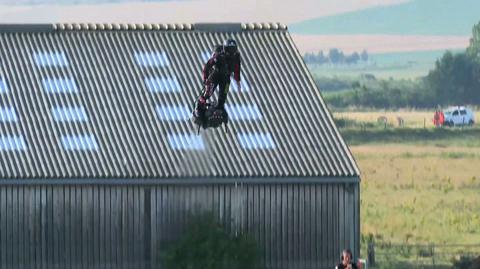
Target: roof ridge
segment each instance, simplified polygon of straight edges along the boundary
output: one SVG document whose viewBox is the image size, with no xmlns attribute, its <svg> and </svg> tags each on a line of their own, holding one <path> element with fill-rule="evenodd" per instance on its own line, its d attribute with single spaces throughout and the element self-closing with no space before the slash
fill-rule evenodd
<svg viewBox="0 0 480 269">
<path fill-rule="evenodd" d="M 220 32 L 263 31 L 284 31 L 288 29 L 287 25 L 280 23 L 258 23 L 250 22 L 252 23 L 65 23 L 43 24 L 0 24 L 0 32 L 41 32 L 64 31 L 142 31 L 197 31 Z"/>
</svg>

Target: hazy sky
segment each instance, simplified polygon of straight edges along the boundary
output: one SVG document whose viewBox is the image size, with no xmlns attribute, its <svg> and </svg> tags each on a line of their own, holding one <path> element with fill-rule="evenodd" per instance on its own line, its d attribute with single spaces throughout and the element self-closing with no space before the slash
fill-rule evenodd
<svg viewBox="0 0 480 269">
<path fill-rule="evenodd" d="M 74 2 L 83 2 L 71 0 L 56 1 L 60 4 L 50 4 L 55 1 L 49 0 L 22 0 L 21 3 L 50 3 L 48 4 L 22 5 L 17 1 L 9 0 L 0 1 L 0 22 L 99 22 L 194 22 L 224 22 L 228 21 L 245 22 L 280 22 L 289 24 L 307 19 L 361 9 L 381 5 L 397 4 L 409 0 L 272 0 L 198 0 L 164 1 L 157 2 L 151 1 L 123 1 L 119 3 L 109 4 L 104 3 L 98 4 L 89 3 L 85 4 L 64 4 Z M 18 3 L 12 6 L 12 2 Z"/>
<path fill-rule="evenodd" d="M 290 24 L 308 19 L 331 15 L 378 6 L 393 5 L 411 1 L 409 0 L 266 0 L 196 0 L 164 1 L 105 0 L 101 1 L 115 1 L 119 3 L 110 3 L 92 4 L 93 0 L 71 0 L 55 1 L 59 4 L 51 4 L 55 0 L 0 0 L 0 23 L 43 23 L 68 22 L 152 23 L 215 22 L 279 22 Z M 463 48 L 467 46 L 469 36 L 452 37 L 421 36 L 349 35 L 342 36 L 334 35 L 312 36 L 298 35 L 292 35 L 301 52 L 324 50 L 335 47 L 348 52 L 366 49 L 370 52 L 388 52 L 426 50 L 436 50 L 456 48 Z M 86 4 L 69 4 L 69 3 L 86 1 Z M 33 5 L 24 4 L 33 2 L 38 3 Z"/>
</svg>

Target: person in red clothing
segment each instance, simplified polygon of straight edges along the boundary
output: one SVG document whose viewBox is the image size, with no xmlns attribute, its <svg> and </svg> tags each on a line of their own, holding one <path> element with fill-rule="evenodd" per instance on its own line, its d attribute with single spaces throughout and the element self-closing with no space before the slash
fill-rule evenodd
<svg viewBox="0 0 480 269">
<path fill-rule="evenodd" d="M 219 89 L 219 97 L 216 109 L 224 110 L 224 108 L 230 84 L 230 78 L 232 74 L 239 91 L 241 88 L 240 80 L 241 68 L 241 57 L 238 51 L 236 41 L 232 39 L 226 39 L 223 45 L 216 47 L 212 55 L 203 68 L 203 78 L 205 89 L 197 100 L 197 104 L 195 110 L 195 117 L 203 117 L 205 114 L 207 101 L 212 95 L 217 85 Z"/>
<path fill-rule="evenodd" d="M 434 117 L 433 122 L 435 126 L 435 127 L 439 127 L 441 126 L 440 123 L 440 114 L 438 109 L 437 109 L 434 114 Z"/>
<path fill-rule="evenodd" d="M 434 116 L 433 122 L 436 127 L 440 127 L 444 125 L 445 119 L 444 113 L 438 108 L 435 113 Z"/>
<path fill-rule="evenodd" d="M 445 123 L 445 117 L 443 111 L 440 111 L 439 116 L 439 120 L 440 126 L 443 126 Z"/>
</svg>

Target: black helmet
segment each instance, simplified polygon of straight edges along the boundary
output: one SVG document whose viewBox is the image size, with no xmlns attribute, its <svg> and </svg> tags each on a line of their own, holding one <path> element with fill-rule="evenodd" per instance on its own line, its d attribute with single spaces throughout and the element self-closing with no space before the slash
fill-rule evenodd
<svg viewBox="0 0 480 269">
<path fill-rule="evenodd" d="M 235 40 L 231 39 L 228 39 L 224 41 L 223 48 L 226 54 L 228 55 L 232 55 L 236 53 L 237 51 L 237 45 Z"/>
</svg>

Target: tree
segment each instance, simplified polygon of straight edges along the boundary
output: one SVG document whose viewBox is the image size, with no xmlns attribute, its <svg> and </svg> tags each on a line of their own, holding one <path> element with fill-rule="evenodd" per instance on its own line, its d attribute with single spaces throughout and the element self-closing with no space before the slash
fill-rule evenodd
<svg viewBox="0 0 480 269">
<path fill-rule="evenodd" d="M 323 50 L 320 50 L 318 54 L 317 55 L 316 59 L 319 64 L 323 64 L 327 62 L 328 61 L 323 52 Z"/>
<path fill-rule="evenodd" d="M 436 99 L 438 104 L 444 104 L 448 105 L 453 104 L 480 104 L 480 23 L 475 25 L 472 30 L 472 36 L 470 44 L 465 53 L 452 54 L 451 52 L 446 52 L 440 60 L 437 60 L 434 70 L 430 71 L 426 79 L 427 84 L 432 96 Z"/>
<path fill-rule="evenodd" d="M 336 48 L 329 49 L 328 55 L 324 54 L 323 50 L 318 51 L 318 53 L 311 53 L 309 52 L 305 53 L 303 57 L 305 62 L 310 64 L 319 64 L 321 65 L 329 62 L 336 65 L 339 64 L 356 64 L 360 61 L 368 61 L 368 53 L 364 50 L 361 54 L 357 52 L 354 52 L 350 55 L 345 55 L 344 52 Z"/>
<path fill-rule="evenodd" d="M 468 48 L 467 49 L 467 53 L 469 56 L 478 60 L 480 60 L 480 23 L 479 23 L 475 25 L 474 26 L 472 30 L 472 37 L 470 40 L 470 44 Z"/>
<path fill-rule="evenodd" d="M 261 256 L 256 242 L 251 235 L 241 232 L 237 234 L 230 233 L 225 224 L 217 220 L 211 212 L 207 212 L 196 215 L 189 216 L 189 223 L 182 237 L 169 248 L 163 255 L 166 264 L 166 268 L 173 269 L 189 269 L 193 268 L 200 269 L 234 269 L 255 268 L 258 261 Z"/>
<path fill-rule="evenodd" d="M 314 57 L 313 53 L 307 53 L 309 52 L 305 53 L 303 59 L 304 57 L 304 61 L 307 63 L 311 63 L 314 62 L 314 58 L 313 55 Z"/>
<path fill-rule="evenodd" d="M 342 63 L 344 59 L 344 54 L 336 48 L 333 48 L 329 50 L 329 58 L 331 62 L 331 63 L 336 64 Z"/>
<path fill-rule="evenodd" d="M 368 54 L 366 50 L 363 50 L 360 56 L 362 61 L 367 62 L 369 58 Z"/>
<path fill-rule="evenodd" d="M 327 62 L 328 60 L 324 55 L 323 51 L 321 50 L 317 53 L 319 54 L 312 53 L 308 53 L 310 52 L 305 53 L 303 57 L 305 62 L 308 63 L 323 64 Z"/>
<path fill-rule="evenodd" d="M 352 55 L 348 56 L 345 58 L 345 62 L 348 64 L 356 64 L 360 59 L 360 55 L 356 52 L 355 51 Z"/>
<path fill-rule="evenodd" d="M 473 104 L 480 104 L 480 63 L 465 53 L 452 54 L 451 52 L 446 52 L 442 58 L 436 62 L 436 68 L 429 73 L 426 80 L 429 88 L 438 104 L 447 105 L 464 104 L 462 103 Z"/>
</svg>

